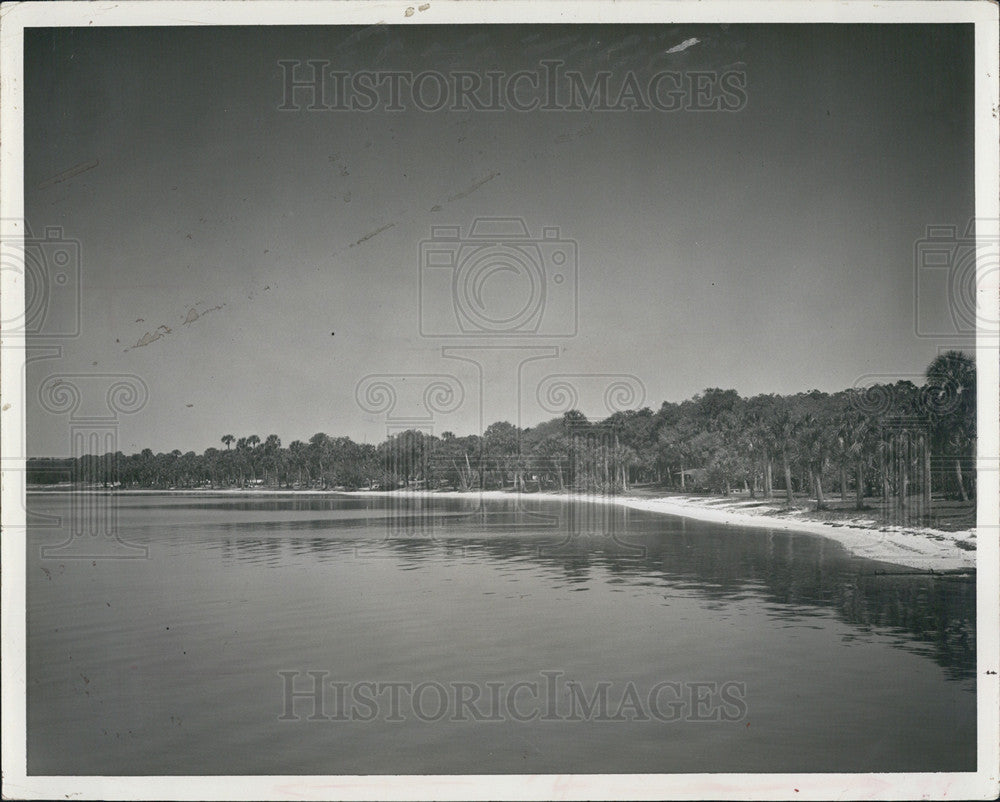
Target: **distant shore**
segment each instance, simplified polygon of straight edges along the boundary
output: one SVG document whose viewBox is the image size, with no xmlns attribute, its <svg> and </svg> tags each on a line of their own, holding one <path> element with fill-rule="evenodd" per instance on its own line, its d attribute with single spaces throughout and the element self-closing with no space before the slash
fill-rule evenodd
<svg viewBox="0 0 1000 802">
<path fill-rule="evenodd" d="M 921 526 L 880 525 L 862 512 L 836 520 L 824 520 L 810 515 L 810 511 L 796 508 L 786 510 L 781 499 L 757 500 L 737 497 L 672 495 L 666 496 L 627 494 L 609 496 L 551 492 L 524 493 L 495 490 L 474 491 L 384 490 L 312 490 L 236 489 L 132 490 L 74 489 L 67 487 L 29 486 L 29 492 L 42 494 L 87 492 L 129 495 L 158 494 L 238 496 L 327 496 L 436 498 L 515 499 L 609 504 L 731 526 L 762 528 L 805 533 L 825 537 L 835 541 L 857 556 L 915 569 L 949 571 L 975 569 L 976 530 L 945 531 Z"/>
</svg>

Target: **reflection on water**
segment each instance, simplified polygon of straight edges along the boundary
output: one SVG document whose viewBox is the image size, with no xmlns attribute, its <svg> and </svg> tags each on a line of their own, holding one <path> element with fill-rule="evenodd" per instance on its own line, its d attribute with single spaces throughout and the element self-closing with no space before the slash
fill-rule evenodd
<svg viewBox="0 0 1000 802">
<path fill-rule="evenodd" d="M 54 565 L 29 553 L 29 768 L 30 772 L 299 773 L 442 771 L 811 771 L 972 769 L 975 762 L 975 584 L 967 578 L 899 575 L 899 569 L 852 557 L 836 543 L 812 536 L 728 527 L 610 506 L 536 501 L 358 497 L 240 498 L 163 496 L 120 497 L 119 529 L 132 542 L 150 544 L 150 559 L 136 564 Z M 750 721 L 736 728 L 702 724 L 656 728 L 638 723 L 601 733 L 606 725 L 491 727 L 387 725 L 352 732 L 347 748 L 341 730 L 275 726 L 275 670 L 325 668 L 346 679 L 431 678 L 446 681 L 494 676 L 509 680 L 545 669 L 575 670 L 590 678 L 731 679 L 747 682 Z M 175 730 L 140 709 L 187 711 L 189 730 Z M 42 514 L 59 514 L 66 500 L 33 497 L 28 503 Z M 211 698 L 217 719 L 200 721 L 194 702 Z M 94 710 L 93 691 L 91 674 L 105 679 L 102 703 Z M 105 730 L 121 734 L 110 751 L 92 738 Z M 182 632 L 190 648 L 174 653 L 172 632 Z M 51 530 L 38 530 L 32 545 L 60 537 Z"/>
<path fill-rule="evenodd" d="M 250 501 L 198 505 L 201 509 L 314 512 L 335 509 L 366 510 L 365 518 L 256 521 L 251 524 L 218 523 L 219 530 L 237 530 L 247 534 L 218 541 L 224 560 L 277 565 L 305 554 L 319 560 L 364 554 L 396 557 L 402 570 L 412 569 L 424 561 L 470 557 L 495 561 L 530 560 L 536 569 L 571 584 L 585 585 L 593 581 L 640 585 L 685 583 L 708 599 L 736 599 L 751 591 L 770 601 L 774 618 L 795 617 L 826 609 L 834 611 L 846 622 L 859 627 L 858 637 L 876 627 L 899 634 L 893 644 L 931 656 L 954 678 L 975 677 L 975 577 L 919 575 L 899 568 L 853 559 L 835 542 L 783 532 L 744 530 L 734 539 L 732 530 L 674 518 L 667 528 L 662 515 L 618 507 L 591 505 L 565 511 L 544 502 L 489 501 L 485 508 L 480 502 L 460 499 L 435 500 L 435 506 L 414 512 L 413 506 L 426 506 L 426 500 L 376 498 L 339 504 L 325 500 L 270 500 L 257 507 Z M 303 529 L 353 530 L 372 538 L 371 521 L 381 520 L 380 539 L 372 546 L 359 546 L 352 541 L 298 535 Z M 280 529 L 281 536 L 261 537 L 261 533 Z M 384 511 L 396 513 L 381 521 Z"/>
</svg>

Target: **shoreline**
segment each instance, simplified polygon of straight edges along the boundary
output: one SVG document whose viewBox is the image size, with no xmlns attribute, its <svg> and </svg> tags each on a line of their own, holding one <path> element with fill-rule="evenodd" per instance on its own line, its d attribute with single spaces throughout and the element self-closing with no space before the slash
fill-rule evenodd
<svg viewBox="0 0 1000 802">
<path fill-rule="evenodd" d="M 657 496 L 617 495 L 613 496 L 550 492 L 525 493 L 496 490 L 470 491 L 386 490 L 304 490 L 236 489 L 144 490 L 62 489 L 42 490 L 36 487 L 27 490 L 37 495 L 67 493 L 105 493 L 117 495 L 150 495 L 283 496 L 287 497 L 316 496 L 447 498 L 514 500 L 525 499 L 606 504 L 731 526 L 774 529 L 824 537 L 839 543 L 852 554 L 860 557 L 904 567 L 925 570 L 957 571 L 976 569 L 975 530 L 945 531 L 919 526 L 879 525 L 873 520 L 864 518 L 863 514 L 838 522 L 809 519 L 800 509 L 785 513 L 777 499 L 775 503 L 710 496 Z"/>
</svg>

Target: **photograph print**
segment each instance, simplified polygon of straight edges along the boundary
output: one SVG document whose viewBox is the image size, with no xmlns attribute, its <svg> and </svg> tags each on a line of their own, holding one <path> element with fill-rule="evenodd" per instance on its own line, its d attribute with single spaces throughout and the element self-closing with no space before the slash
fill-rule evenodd
<svg viewBox="0 0 1000 802">
<path fill-rule="evenodd" d="M 181 798 L 636 798 L 842 795 L 995 798 L 997 786 L 998 297 L 996 5 L 976 2 L 829 7 L 635 4 L 435 4 L 288 4 L 277 18 L 257 4 L 18 4 L 2 20 L 4 69 L 22 77 L 3 107 L 3 173 L 4 763 L 9 798 Z"/>
</svg>

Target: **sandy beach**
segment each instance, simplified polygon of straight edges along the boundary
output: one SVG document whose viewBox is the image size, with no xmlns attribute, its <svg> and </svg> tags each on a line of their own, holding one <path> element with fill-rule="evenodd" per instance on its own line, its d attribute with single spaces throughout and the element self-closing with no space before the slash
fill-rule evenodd
<svg viewBox="0 0 1000 802">
<path fill-rule="evenodd" d="M 114 491 L 129 495 L 160 494 L 267 496 L 406 496 L 412 498 L 516 499 L 611 504 L 657 513 L 672 515 L 729 526 L 764 528 L 817 535 L 838 542 L 854 555 L 909 568 L 928 571 L 959 571 L 976 569 L 976 533 L 974 529 L 951 531 L 915 526 L 881 526 L 873 519 L 860 516 L 834 521 L 811 519 L 807 510 L 785 510 L 779 498 L 767 503 L 742 497 L 690 496 L 589 495 L 585 494 L 541 492 L 525 493 L 495 490 L 476 491 L 380 490 L 333 491 L 327 490 L 221 489 L 193 489 L 189 490 L 136 490 Z M 95 490 L 43 490 L 35 486 L 28 492 L 110 492 Z"/>
</svg>

